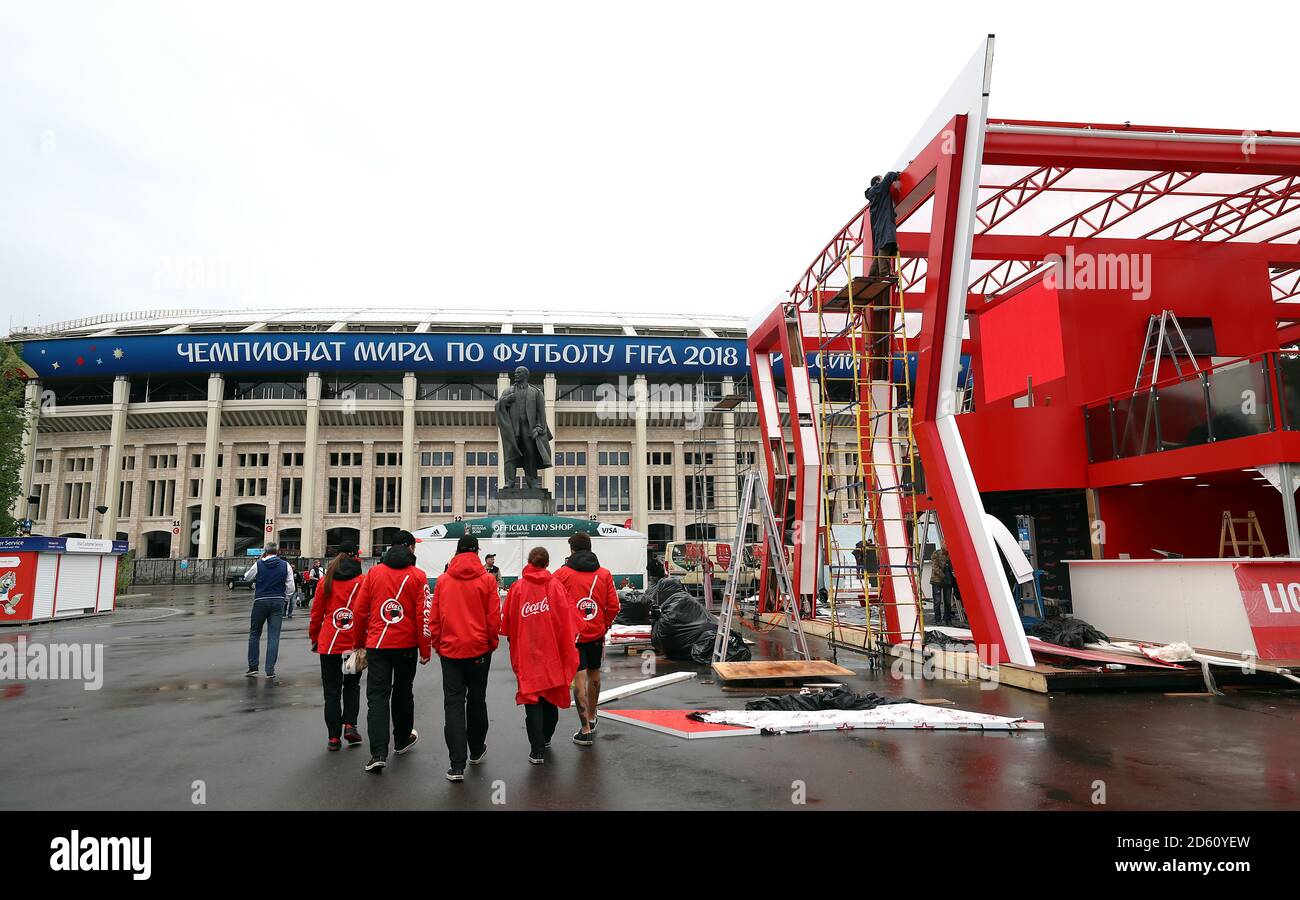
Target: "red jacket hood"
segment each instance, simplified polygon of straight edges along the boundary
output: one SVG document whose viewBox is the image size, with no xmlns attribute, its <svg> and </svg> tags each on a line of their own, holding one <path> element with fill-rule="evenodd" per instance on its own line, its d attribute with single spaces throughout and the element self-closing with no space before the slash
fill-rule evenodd
<svg viewBox="0 0 1300 900">
<path fill-rule="evenodd" d="M 445 573 L 459 579 L 466 580 L 476 578 L 486 574 L 486 570 L 477 554 L 471 551 L 466 551 L 457 554 L 453 557 Z"/>
<path fill-rule="evenodd" d="M 533 566 L 532 564 L 525 564 L 521 577 L 529 581 L 539 584 L 545 584 L 553 575 L 545 568 Z"/>
</svg>

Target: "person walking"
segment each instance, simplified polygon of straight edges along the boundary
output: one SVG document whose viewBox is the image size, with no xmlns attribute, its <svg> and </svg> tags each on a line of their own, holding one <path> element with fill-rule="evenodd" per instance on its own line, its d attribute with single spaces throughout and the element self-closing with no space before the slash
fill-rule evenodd
<svg viewBox="0 0 1300 900">
<path fill-rule="evenodd" d="M 253 603 L 250 621 L 246 677 L 253 678 L 259 674 L 259 657 L 261 636 L 265 626 L 267 631 L 266 676 L 269 682 L 274 679 L 282 623 L 286 602 L 294 590 L 294 576 L 292 566 L 280 557 L 276 543 L 265 544 L 262 555 L 244 572 L 244 581 L 253 581 Z"/>
<path fill-rule="evenodd" d="M 409 531 L 401 530 L 396 536 L 382 560 L 367 573 L 354 605 L 356 623 L 364 629 L 367 667 L 366 695 L 368 708 L 367 727 L 371 755 L 365 766 L 366 771 L 377 772 L 386 766 L 389 747 L 390 714 L 394 750 L 399 755 L 406 753 L 419 739 L 414 726 L 413 684 L 417 664 L 427 664 L 431 657 L 429 618 L 432 601 L 425 572 L 415 565 L 415 539 Z"/>
<path fill-rule="evenodd" d="M 939 625 L 948 625 L 951 620 L 951 613 L 953 605 L 954 578 L 952 570 L 950 555 L 945 545 L 940 545 L 933 553 L 930 562 L 931 566 L 930 575 L 935 621 Z"/>
<path fill-rule="evenodd" d="M 564 587 L 569 599 L 574 605 L 579 627 L 576 646 L 579 663 L 574 685 L 574 700 L 580 720 L 580 730 L 571 738 L 575 744 L 585 747 L 593 746 L 601 678 L 601 669 L 605 636 L 618 614 L 620 605 L 611 572 L 601 566 L 593 551 L 590 536 L 584 532 L 575 532 L 569 538 L 570 555 L 554 576 Z"/>
<path fill-rule="evenodd" d="M 455 782 L 463 781 L 466 762 L 477 766 L 484 760 L 489 722 L 486 701 L 486 691 L 492 654 L 499 644 L 501 618 L 497 579 L 483 566 L 478 557 L 479 545 L 476 537 L 467 534 L 458 540 L 456 552 L 443 575 L 438 578 L 433 594 L 429 623 L 431 646 L 440 658 L 444 704 L 444 734 L 450 758 L 446 779 Z"/>
<path fill-rule="evenodd" d="M 314 560 L 304 577 L 304 597 L 302 602 L 304 606 L 309 606 L 314 598 L 316 592 L 324 575 L 324 570 L 321 566 L 321 560 Z"/>
<path fill-rule="evenodd" d="M 355 616 L 354 603 L 363 583 L 362 567 L 357 557 L 357 545 L 350 542 L 340 545 L 340 552 L 325 570 L 312 604 L 309 629 L 312 651 L 319 654 L 324 701 L 324 716 L 327 728 L 327 750 L 338 751 L 345 739 L 349 748 L 361 744 L 362 738 L 356 727 L 359 709 L 360 673 L 345 674 L 343 670 L 344 655 L 356 648 L 356 636 L 364 629 L 354 628 Z"/>
<path fill-rule="evenodd" d="M 524 705 L 526 727 L 530 746 L 529 763 L 542 764 L 558 721 L 559 709 L 569 707 L 569 687 L 578 669 L 577 637 L 579 629 L 574 608 L 562 584 L 548 571 L 549 553 L 544 547 L 535 547 L 530 552 L 521 577 L 513 583 L 507 595 L 502 615 L 502 633 L 509 639 L 511 663 L 517 679 L 516 705 Z"/>
</svg>

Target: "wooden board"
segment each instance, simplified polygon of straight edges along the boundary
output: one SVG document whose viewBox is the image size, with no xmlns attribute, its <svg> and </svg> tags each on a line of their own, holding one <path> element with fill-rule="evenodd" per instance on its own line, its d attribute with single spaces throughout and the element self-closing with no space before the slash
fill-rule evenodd
<svg viewBox="0 0 1300 900">
<path fill-rule="evenodd" d="M 712 669 L 720 679 L 729 683 L 751 681 L 800 681 L 830 677 L 845 678 L 855 676 L 853 671 L 826 660 L 767 660 L 763 661 L 713 663 Z"/>
</svg>

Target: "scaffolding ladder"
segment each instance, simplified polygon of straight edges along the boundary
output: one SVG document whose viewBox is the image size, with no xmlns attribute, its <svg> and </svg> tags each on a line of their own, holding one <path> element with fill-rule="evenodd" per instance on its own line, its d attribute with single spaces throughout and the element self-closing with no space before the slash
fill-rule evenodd
<svg viewBox="0 0 1300 900">
<path fill-rule="evenodd" d="M 890 644 L 911 641 L 924 632 L 920 577 L 924 532 L 914 523 L 918 456 L 912 430 L 910 370 L 908 366 L 905 297 L 899 286 L 897 257 L 883 257 L 889 275 L 870 276 L 876 257 L 847 254 L 842 262 L 843 287 L 837 290 L 822 287 L 815 293 L 821 394 L 820 408 L 826 530 L 823 544 L 826 597 L 833 635 L 842 623 L 841 605 L 863 607 L 867 649 L 881 654 Z M 836 439 L 847 431 L 854 451 L 839 460 Z M 854 276 L 855 261 L 861 261 L 861 275 Z M 877 564 L 872 568 L 868 557 L 874 552 Z"/>
<path fill-rule="evenodd" d="M 802 660 L 812 659 L 802 626 L 800 614 L 784 552 L 783 530 L 774 515 L 765 487 L 760 481 L 759 472 L 751 471 L 744 478 L 735 534 L 732 544 L 730 568 L 713 649 L 714 663 L 725 662 L 732 625 L 735 619 L 740 572 L 743 565 L 743 539 L 752 515 L 757 514 L 757 523 L 763 535 L 766 558 L 775 575 L 781 610 L 785 615 L 787 626 L 791 636 L 794 653 Z"/>
</svg>

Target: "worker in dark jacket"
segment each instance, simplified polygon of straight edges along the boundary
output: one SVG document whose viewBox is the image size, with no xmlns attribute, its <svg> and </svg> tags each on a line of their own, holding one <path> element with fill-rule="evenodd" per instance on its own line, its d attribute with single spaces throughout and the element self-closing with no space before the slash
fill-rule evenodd
<svg viewBox="0 0 1300 900">
<path fill-rule="evenodd" d="M 892 259 L 898 252 L 896 214 L 891 188 L 900 175 L 892 170 L 883 176 L 873 176 L 869 187 L 864 193 L 869 205 L 869 212 L 872 236 L 873 261 L 870 273 L 871 277 L 888 277 L 892 275 Z"/>
<path fill-rule="evenodd" d="M 950 624 L 955 605 L 954 591 L 955 581 L 949 551 L 942 544 L 931 556 L 930 582 L 932 589 L 935 624 L 946 625 Z"/>
</svg>

